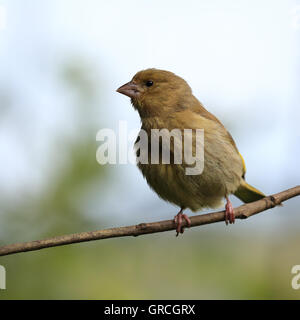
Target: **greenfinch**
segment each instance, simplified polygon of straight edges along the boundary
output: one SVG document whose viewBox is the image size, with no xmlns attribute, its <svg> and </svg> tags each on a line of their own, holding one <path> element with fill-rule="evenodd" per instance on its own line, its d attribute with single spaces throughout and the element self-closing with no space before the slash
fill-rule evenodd
<svg viewBox="0 0 300 320">
<path fill-rule="evenodd" d="M 266 196 L 263 193 L 250 185 L 245 180 L 245 163 L 231 135 L 217 118 L 209 112 L 203 106 L 193 94 L 191 88 L 185 80 L 171 72 L 152 68 L 138 72 L 131 80 L 116 91 L 131 98 L 132 105 L 139 113 L 142 125 L 141 129 L 150 134 L 153 129 L 166 129 L 170 130 L 177 129 L 182 130 L 187 129 L 203 129 L 204 135 L 204 166 L 201 174 L 195 175 L 185 174 L 187 165 L 184 160 L 180 163 L 164 163 L 160 160 L 157 164 L 139 162 L 138 166 L 149 185 L 161 198 L 180 207 L 180 212 L 174 217 L 177 235 L 185 230 L 182 226 L 183 218 L 186 222 L 186 226 L 190 226 L 190 220 L 183 210 L 187 208 L 195 211 L 206 208 L 216 208 L 222 205 L 224 197 L 226 199 L 225 214 L 225 223 L 234 223 L 235 219 L 232 205 L 228 197 L 232 193 L 245 203 L 258 200 Z M 151 159 L 151 140 L 147 148 Z M 174 152 L 174 146 L 170 148 L 170 153 Z"/>
</svg>

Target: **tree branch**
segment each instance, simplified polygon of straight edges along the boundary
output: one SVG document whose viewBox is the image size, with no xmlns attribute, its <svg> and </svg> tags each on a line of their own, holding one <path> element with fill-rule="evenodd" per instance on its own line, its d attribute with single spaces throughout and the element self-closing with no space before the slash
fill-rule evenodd
<svg viewBox="0 0 300 320">
<path fill-rule="evenodd" d="M 46 248 L 84 242 L 117 237 L 136 236 L 173 230 L 176 228 L 175 224 L 173 220 L 162 221 L 149 223 L 142 223 L 137 225 L 115 228 L 101 230 L 60 236 L 47 239 L 8 245 L 0 247 L 0 256 L 4 256 L 22 252 L 38 250 Z M 295 187 L 267 197 L 252 203 L 242 205 L 234 209 L 234 212 L 236 219 L 245 219 L 251 216 L 281 204 L 281 202 L 300 195 L 300 185 Z M 220 211 L 216 212 L 210 213 L 190 217 L 192 227 L 224 221 L 224 211 Z M 186 226 L 186 222 L 183 220 L 183 226 Z"/>
</svg>

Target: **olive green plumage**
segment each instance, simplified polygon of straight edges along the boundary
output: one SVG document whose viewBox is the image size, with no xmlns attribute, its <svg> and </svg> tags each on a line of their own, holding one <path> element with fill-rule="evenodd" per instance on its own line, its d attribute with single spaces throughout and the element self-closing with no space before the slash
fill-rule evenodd
<svg viewBox="0 0 300 320">
<path fill-rule="evenodd" d="M 134 107 L 140 114 L 143 130 L 150 134 L 151 129 L 166 129 L 170 131 L 174 129 L 204 129 L 204 171 L 199 175 L 185 175 L 186 164 L 162 164 L 145 164 L 139 163 L 138 166 L 150 186 L 160 197 L 177 205 L 182 208 L 189 208 L 194 211 L 204 208 L 215 208 L 221 206 L 225 197 L 232 193 L 245 202 L 251 202 L 264 197 L 263 193 L 246 183 L 244 179 L 245 173 L 245 165 L 233 139 L 227 130 L 215 116 L 208 112 L 192 93 L 191 89 L 185 80 L 168 71 L 153 69 L 147 69 L 137 73 L 129 83 L 118 89 L 119 92 L 129 96 Z"/>
</svg>

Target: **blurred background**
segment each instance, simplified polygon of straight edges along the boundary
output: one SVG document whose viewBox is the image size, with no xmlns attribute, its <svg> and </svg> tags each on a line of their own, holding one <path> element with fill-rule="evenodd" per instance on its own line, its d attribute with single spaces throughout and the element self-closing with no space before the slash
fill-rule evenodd
<svg viewBox="0 0 300 320">
<path fill-rule="evenodd" d="M 247 180 L 266 194 L 276 193 L 299 184 L 300 133 L 299 128 L 300 111 L 299 104 L 300 1 L 242 0 L 161 1 L 31 0 L 0 0 L 0 245 L 84 231 L 169 219 L 177 213 L 177 208 L 161 200 L 149 188 L 136 167 L 132 164 L 100 166 L 96 161 L 97 142 L 96 135 L 100 128 L 118 128 L 119 120 L 127 120 L 129 129 L 140 128 L 139 118 L 127 98 L 115 92 L 118 87 L 131 79 L 138 70 L 153 67 L 170 70 L 186 79 L 201 102 L 226 125 L 234 138 L 247 163 Z M 291 288 L 291 268 L 300 262 L 300 226 L 299 199 L 294 198 L 279 207 L 227 227 L 222 223 L 186 230 L 185 235 L 175 238 L 175 231 L 133 238 L 113 239 L 0 257 L 0 264 L 5 266 L 7 274 L 7 290 L 0 290 L 0 299 L 300 299 L 300 292 Z M 232 197 L 235 206 L 240 201 Z"/>
</svg>

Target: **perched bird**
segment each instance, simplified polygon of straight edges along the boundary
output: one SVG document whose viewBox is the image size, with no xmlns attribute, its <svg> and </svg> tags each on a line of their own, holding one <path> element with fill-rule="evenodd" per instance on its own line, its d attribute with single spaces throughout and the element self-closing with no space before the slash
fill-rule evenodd
<svg viewBox="0 0 300 320">
<path fill-rule="evenodd" d="M 250 185 L 245 180 L 245 164 L 231 135 L 217 118 L 206 110 L 193 94 L 191 89 L 185 80 L 171 72 L 152 68 L 138 72 L 131 80 L 116 91 L 131 98 L 132 105 L 139 113 L 142 125 L 141 129 L 145 131 L 150 135 L 152 129 L 178 129 L 182 130 L 187 129 L 204 129 L 204 169 L 200 175 L 187 175 L 185 170 L 188 165 L 184 160 L 181 164 L 173 163 L 165 164 L 160 160 L 158 164 L 146 163 L 138 163 L 138 166 L 151 188 L 163 199 L 179 206 L 180 210 L 174 219 L 176 226 L 177 235 L 184 232 L 182 224 L 184 218 L 188 227 L 191 222 L 187 215 L 183 213 L 184 209 L 188 208 L 194 211 L 205 208 L 215 208 L 221 206 L 224 198 L 226 199 L 225 214 L 225 223 L 234 223 L 235 219 L 232 205 L 228 197 L 231 193 L 246 203 L 263 198 L 264 194 Z M 151 143 L 149 139 L 148 152 L 151 161 Z M 170 149 L 170 153 L 174 152 L 174 144 Z"/>
</svg>

